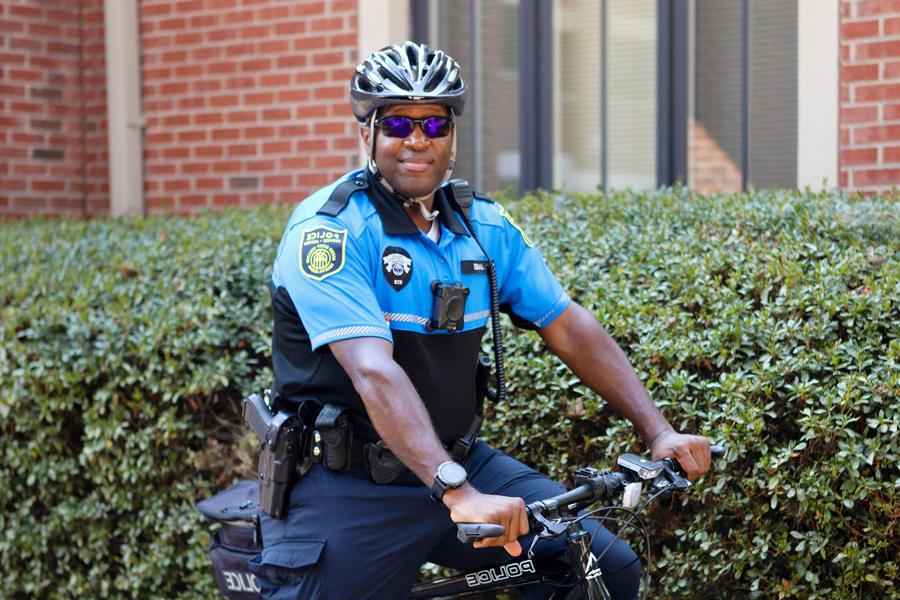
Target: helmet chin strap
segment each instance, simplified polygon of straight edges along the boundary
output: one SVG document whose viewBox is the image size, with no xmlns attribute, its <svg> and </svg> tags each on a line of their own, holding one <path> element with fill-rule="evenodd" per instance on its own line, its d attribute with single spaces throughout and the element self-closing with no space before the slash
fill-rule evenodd
<svg viewBox="0 0 900 600">
<path fill-rule="evenodd" d="M 408 208 L 414 204 L 418 206 L 421 216 L 428 222 L 434 221 L 441 212 L 437 210 L 429 211 L 423 203 L 449 180 L 455 165 L 457 142 L 455 131 L 455 120 L 450 127 L 452 136 L 450 157 L 447 169 L 441 181 L 429 192 L 421 196 L 409 198 L 404 196 L 395 190 L 384 178 L 379 171 L 374 159 L 375 149 L 375 138 L 376 132 L 374 124 L 378 110 L 374 110 L 370 118 L 369 125 L 371 134 L 369 140 L 369 155 L 367 163 L 368 169 L 380 183 L 392 196 L 403 204 L 404 208 Z"/>
</svg>

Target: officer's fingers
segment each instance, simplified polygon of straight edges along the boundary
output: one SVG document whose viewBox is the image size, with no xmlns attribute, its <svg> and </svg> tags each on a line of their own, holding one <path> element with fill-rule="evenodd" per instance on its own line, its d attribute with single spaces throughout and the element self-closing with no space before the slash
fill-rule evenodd
<svg viewBox="0 0 900 600">
<path fill-rule="evenodd" d="M 521 509 L 519 512 L 519 525 L 520 527 L 519 532 L 519 536 L 528 534 L 530 529 L 527 516 L 525 510 L 524 499 L 521 504 Z"/>
<path fill-rule="evenodd" d="M 505 526 L 509 542 L 516 539 L 527 531 L 527 519 L 524 518 L 524 501 L 520 498 L 507 498 L 505 506 Z"/>
<path fill-rule="evenodd" d="M 694 452 L 700 471 L 701 475 L 709 470 L 711 462 L 711 452 L 710 448 L 711 446 L 710 442 L 706 437 L 699 437 L 698 443 L 694 445 L 695 452 Z"/>
<path fill-rule="evenodd" d="M 522 553 L 522 549 L 521 545 L 517 539 L 504 545 L 504 548 L 511 556 L 516 557 L 520 556 Z"/>
<path fill-rule="evenodd" d="M 505 528 L 505 534 L 500 538 L 504 547 L 511 543 L 516 541 L 518 537 L 518 522 L 516 514 L 511 511 L 507 511 L 503 524 Z"/>
<path fill-rule="evenodd" d="M 691 451 L 690 447 L 680 446 L 675 451 L 675 457 L 688 479 L 692 480 L 700 473 L 699 466 Z"/>
<path fill-rule="evenodd" d="M 688 475 L 689 479 L 693 479 L 702 475 L 709 469 L 710 457 L 709 443 L 707 439 L 700 436 L 693 436 L 690 444 L 687 449 L 690 457 L 690 464 L 686 464 L 682 463 L 682 466 Z"/>
<path fill-rule="evenodd" d="M 473 548 L 479 548 L 494 547 L 505 546 L 515 541 L 515 539 L 510 540 L 507 534 L 497 537 L 483 538 L 473 542 Z"/>
</svg>

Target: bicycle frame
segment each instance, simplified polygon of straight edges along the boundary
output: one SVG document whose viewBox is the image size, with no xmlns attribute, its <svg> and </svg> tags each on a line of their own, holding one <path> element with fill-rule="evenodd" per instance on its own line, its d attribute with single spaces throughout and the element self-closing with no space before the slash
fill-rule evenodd
<svg viewBox="0 0 900 600">
<path fill-rule="evenodd" d="M 553 593 L 551 600 L 565 597 L 581 581 L 585 600 L 608 600 L 610 595 L 600 576 L 600 569 L 594 565 L 595 558 L 590 549 L 590 536 L 577 522 L 569 525 L 566 535 L 566 562 L 558 555 L 552 556 L 518 557 L 500 566 L 474 571 L 457 576 L 419 584 L 412 588 L 409 598 L 449 598 L 464 597 L 471 594 L 504 590 L 543 583 L 559 588 L 559 595 Z"/>
</svg>

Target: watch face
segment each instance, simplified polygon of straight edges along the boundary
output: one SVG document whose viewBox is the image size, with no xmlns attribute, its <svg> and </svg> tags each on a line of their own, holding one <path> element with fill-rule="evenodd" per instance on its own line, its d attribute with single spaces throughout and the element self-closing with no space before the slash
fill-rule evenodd
<svg viewBox="0 0 900 600">
<path fill-rule="evenodd" d="M 438 475 L 442 482 L 448 487 L 457 487 L 463 484 L 466 480 L 467 474 L 464 468 L 460 464 L 449 462 L 441 465 L 438 471 Z"/>
</svg>

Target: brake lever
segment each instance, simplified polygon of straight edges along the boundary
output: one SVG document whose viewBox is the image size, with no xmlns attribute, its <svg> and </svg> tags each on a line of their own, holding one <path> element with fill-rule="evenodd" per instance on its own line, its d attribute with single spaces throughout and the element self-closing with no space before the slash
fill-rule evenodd
<svg viewBox="0 0 900 600">
<path fill-rule="evenodd" d="M 529 511 L 532 518 L 543 528 L 535 533 L 535 538 L 545 539 L 550 540 L 560 536 L 567 530 L 567 526 L 565 523 L 552 521 L 543 516 L 539 511 Z"/>
<path fill-rule="evenodd" d="M 677 462 L 671 458 L 665 458 L 661 461 L 665 466 L 663 474 L 668 482 L 677 490 L 682 490 L 690 488 L 692 484 L 688 479 L 682 476 L 680 472 L 681 470 Z"/>
</svg>

